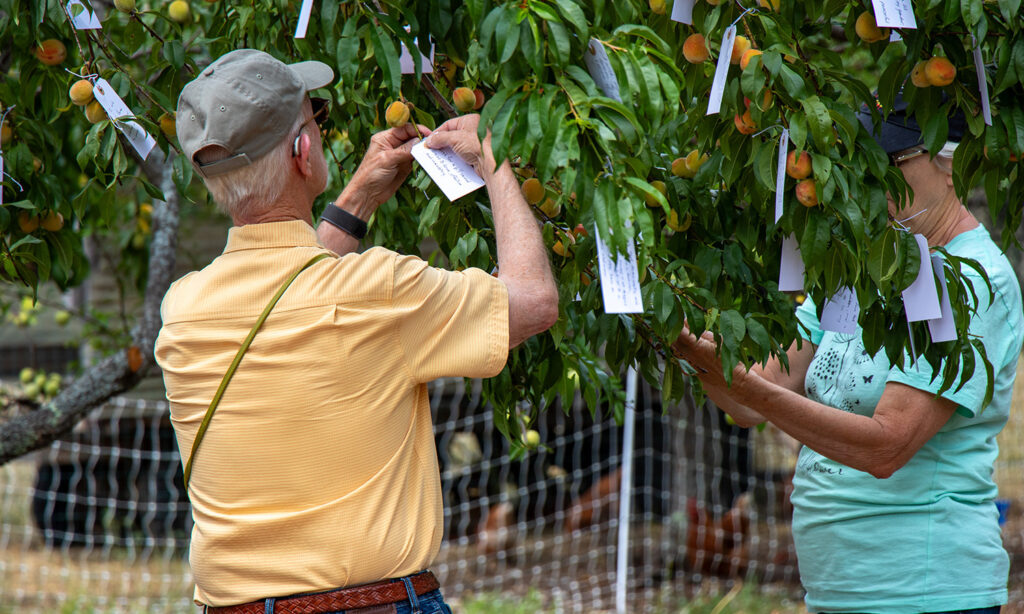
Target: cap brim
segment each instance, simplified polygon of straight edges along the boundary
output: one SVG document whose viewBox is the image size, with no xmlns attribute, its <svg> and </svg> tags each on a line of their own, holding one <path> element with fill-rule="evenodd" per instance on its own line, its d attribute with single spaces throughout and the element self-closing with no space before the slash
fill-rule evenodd
<svg viewBox="0 0 1024 614">
<path fill-rule="evenodd" d="M 887 154 L 897 153 L 919 145 L 923 143 L 923 134 L 914 127 L 898 123 L 898 118 L 891 115 L 887 120 L 883 120 L 876 126 L 873 121 L 871 113 L 862 109 L 857 115 L 862 125 Z"/>
<path fill-rule="evenodd" d="M 334 71 L 327 65 L 318 61 L 305 61 L 288 65 L 295 72 L 303 82 L 307 92 L 324 87 L 332 83 L 334 79 Z"/>
</svg>

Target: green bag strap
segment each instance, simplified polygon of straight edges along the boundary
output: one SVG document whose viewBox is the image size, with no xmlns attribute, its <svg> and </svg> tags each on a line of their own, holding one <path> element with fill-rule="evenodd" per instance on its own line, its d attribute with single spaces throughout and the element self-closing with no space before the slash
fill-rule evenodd
<svg viewBox="0 0 1024 614">
<path fill-rule="evenodd" d="M 322 253 L 312 258 L 290 276 L 282 285 L 267 305 L 239 349 L 224 376 L 206 412 L 203 420 L 196 434 L 184 472 L 184 484 L 187 491 L 193 462 L 199 445 L 204 436 L 213 415 L 229 383 L 249 346 L 274 307 L 287 289 L 300 273 L 318 261 L 331 256 L 327 253 Z"/>
</svg>

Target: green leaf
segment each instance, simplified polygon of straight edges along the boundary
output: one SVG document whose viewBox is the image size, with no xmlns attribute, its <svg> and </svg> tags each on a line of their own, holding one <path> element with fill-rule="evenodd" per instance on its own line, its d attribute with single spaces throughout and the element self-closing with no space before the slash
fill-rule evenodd
<svg viewBox="0 0 1024 614">
<path fill-rule="evenodd" d="M 384 75 L 390 96 L 397 97 L 400 90 L 400 79 L 401 73 L 398 54 L 396 47 L 391 41 L 392 39 L 388 32 L 380 32 L 380 27 L 375 22 L 369 29 L 371 40 L 374 50 L 374 56 Z"/>
<path fill-rule="evenodd" d="M 816 95 L 800 100 L 805 113 L 810 131 L 816 143 L 821 149 L 826 150 L 830 147 L 834 139 L 831 117 L 826 106 L 821 101 Z"/>
<path fill-rule="evenodd" d="M 171 39 L 165 42 L 162 46 L 162 52 L 164 57 L 175 69 L 179 70 L 183 67 L 185 59 L 185 51 L 180 41 Z"/>
<path fill-rule="evenodd" d="M 743 316 L 735 310 L 730 310 L 721 311 L 719 322 L 719 328 L 723 337 L 723 346 L 732 350 L 737 350 L 746 333 L 746 325 Z"/>
<path fill-rule="evenodd" d="M 877 285 L 881 285 L 894 276 L 899 262 L 897 230 L 889 226 L 871 245 L 867 259 L 868 272 L 871 278 Z"/>
</svg>

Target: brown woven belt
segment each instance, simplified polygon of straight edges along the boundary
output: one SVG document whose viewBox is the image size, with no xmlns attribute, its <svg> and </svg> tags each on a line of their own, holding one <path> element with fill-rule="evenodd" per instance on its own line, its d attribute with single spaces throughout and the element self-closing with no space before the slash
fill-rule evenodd
<svg viewBox="0 0 1024 614">
<path fill-rule="evenodd" d="M 404 582 L 400 580 L 388 580 L 375 583 L 338 589 L 326 592 L 290 596 L 274 599 L 273 614 L 318 614 L 383 605 L 406 601 L 408 596 Z M 261 600 L 238 605 L 221 607 L 207 607 L 205 611 L 211 614 L 263 614 L 267 612 L 265 600 Z M 429 570 L 409 577 L 417 595 L 437 590 L 440 586 L 435 576 Z"/>
</svg>

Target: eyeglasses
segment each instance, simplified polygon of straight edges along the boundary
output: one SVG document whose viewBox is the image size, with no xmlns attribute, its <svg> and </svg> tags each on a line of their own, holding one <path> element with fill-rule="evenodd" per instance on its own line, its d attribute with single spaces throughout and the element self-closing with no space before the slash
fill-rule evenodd
<svg viewBox="0 0 1024 614">
<path fill-rule="evenodd" d="M 924 154 L 928 153 L 927 149 L 919 147 L 892 154 L 889 156 L 891 164 L 897 168 L 902 164 L 909 160 Z"/>
<path fill-rule="evenodd" d="M 311 105 L 313 111 L 312 116 L 300 125 L 297 136 L 293 142 L 292 156 L 296 158 L 299 154 L 299 149 L 302 132 L 311 120 L 316 123 L 322 134 L 326 131 L 326 124 L 329 117 L 330 104 L 328 99 L 318 98 L 310 98 Z"/>
</svg>

